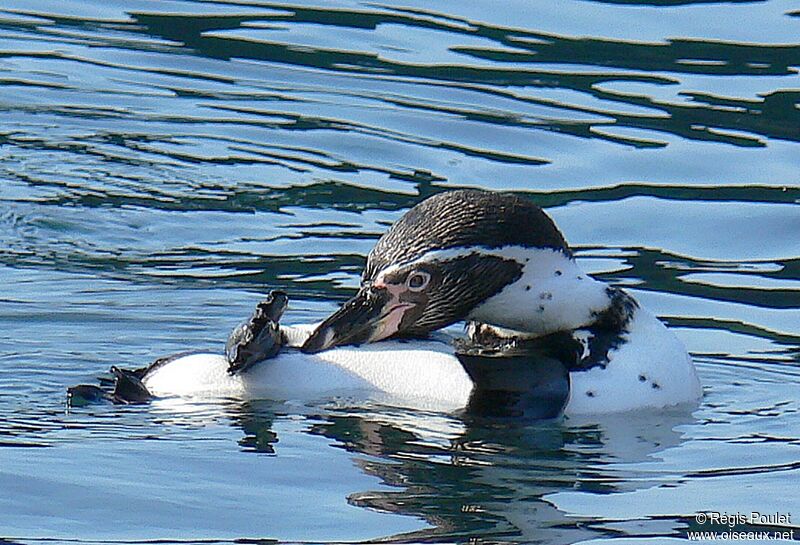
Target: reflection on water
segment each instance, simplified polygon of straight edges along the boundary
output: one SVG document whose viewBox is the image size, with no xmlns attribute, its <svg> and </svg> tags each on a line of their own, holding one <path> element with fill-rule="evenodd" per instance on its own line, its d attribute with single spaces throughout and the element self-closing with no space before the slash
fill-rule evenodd
<svg viewBox="0 0 800 545">
<path fill-rule="evenodd" d="M 80 541 L 277 539 L 351 542 L 371 539 L 571 543 L 587 539 L 684 537 L 696 511 L 786 511 L 797 502 L 797 478 L 800 291 L 800 167 L 800 13 L 791 1 L 626 0 L 494 3 L 411 0 L 401 3 L 130 0 L 91 2 L 9 0 L 0 7 L 0 281 L 0 488 L 0 536 L 23 542 L 72 539 Z M 420 199 L 448 188 L 477 187 L 518 192 L 548 208 L 588 271 L 627 288 L 675 329 L 695 356 L 707 395 L 698 411 L 498 426 L 381 406 L 351 407 L 343 400 L 311 407 L 290 403 L 157 403 L 150 407 L 94 407 L 65 412 L 63 389 L 114 365 L 134 367 L 161 355 L 191 348 L 215 350 L 266 289 L 285 289 L 292 297 L 289 322 L 320 320 L 355 287 L 366 254 L 385 227 Z"/>
<path fill-rule="evenodd" d="M 395 415 L 390 419 L 383 419 L 372 412 L 333 417 L 313 430 L 336 440 L 338 445 L 352 452 L 388 458 L 389 462 L 359 460 L 359 466 L 366 472 L 405 490 L 386 493 L 366 492 L 349 497 L 354 504 L 379 510 L 419 515 L 437 528 L 412 537 L 428 539 L 443 532 L 449 539 L 466 540 L 479 535 L 488 540 L 505 538 L 521 542 L 573 543 L 581 539 L 603 535 L 602 526 L 583 528 L 585 521 L 570 519 L 547 499 L 548 495 L 565 488 L 595 494 L 607 494 L 657 486 L 663 477 L 634 470 L 623 472 L 608 468 L 608 464 L 631 464 L 645 461 L 662 450 L 679 445 L 681 435 L 672 428 L 691 421 L 691 414 L 662 415 L 654 426 L 652 418 L 627 420 L 624 427 L 620 419 L 586 423 L 505 424 L 493 426 L 455 426 L 460 423 L 444 421 L 440 430 L 426 418 L 425 431 L 407 432 L 417 415 Z M 681 527 L 676 519 L 675 533 Z"/>
</svg>

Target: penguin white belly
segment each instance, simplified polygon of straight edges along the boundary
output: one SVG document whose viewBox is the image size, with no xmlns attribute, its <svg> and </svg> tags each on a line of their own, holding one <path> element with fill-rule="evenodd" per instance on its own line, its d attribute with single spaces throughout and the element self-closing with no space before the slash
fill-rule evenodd
<svg viewBox="0 0 800 545">
<path fill-rule="evenodd" d="M 228 363 L 224 356 L 216 354 L 194 354 L 178 358 L 144 376 L 143 383 L 153 395 L 160 397 L 175 396 L 225 398 L 268 398 L 286 400 L 311 400 L 335 397 L 362 397 L 409 407 L 449 411 L 465 407 L 472 389 L 472 383 L 455 356 L 450 343 L 439 341 L 388 341 L 359 347 L 342 347 L 311 355 L 290 349 L 243 372 L 232 376 L 227 373 Z"/>
<path fill-rule="evenodd" d="M 196 354 L 180 357 L 149 373 L 142 381 L 152 394 L 159 397 L 173 396 L 251 399 L 262 398 L 309 401 L 335 397 L 364 398 L 412 408 L 449 411 L 466 407 L 473 384 L 454 355 L 452 346 L 444 341 L 384 342 L 356 347 L 340 347 L 312 355 L 290 349 L 233 377 L 227 373 L 228 363 L 224 356 L 217 354 Z M 629 341 L 613 351 L 606 367 L 570 372 L 571 388 L 570 399 L 564 411 L 566 415 L 583 415 L 619 412 L 649 407 L 655 408 L 696 401 L 702 393 L 692 362 L 679 340 L 655 318 L 640 309 L 630 328 Z"/>
</svg>

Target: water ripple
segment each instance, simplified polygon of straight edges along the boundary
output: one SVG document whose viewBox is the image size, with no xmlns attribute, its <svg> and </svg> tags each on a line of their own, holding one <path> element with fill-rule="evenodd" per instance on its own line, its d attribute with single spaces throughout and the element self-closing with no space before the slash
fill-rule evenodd
<svg viewBox="0 0 800 545">
<path fill-rule="evenodd" d="M 800 365 L 800 247 L 795 234 L 800 228 L 800 48 L 796 8 L 786 1 L 620 0 L 538 3 L 509 1 L 502 10 L 481 2 L 407 3 L 219 2 L 118 0 L 96 3 L 10 0 L 0 8 L 0 281 L 0 410 L 0 484 L 13 492 L 0 501 L 0 533 L 10 541 L 141 542 L 194 542 L 419 540 L 571 543 L 591 539 L 684 537 L 696 511 L 779 510 L 796 495 Z M 318 321 L 357 286 L 366 253 L 387 226 L 421 198 L 460 186 L 513 191 L 546 207 L 569 239 L 583 268 L 625 287 L 676 330 L 694 354 L 705 388 L 704 403 L 695 411 L 504 426 L 479 424 L 456 416 L 332 402 L 321 407 L 268 402 L 65 409 L 64 386 L 91 380 L 111 365 L 133 366 L 191 347 L 220 351 L 226 335 L 268 289 L 284 288 L 292 295 L 291 322 Z M 309 493 L 326 505 L 309 525 Z M 66 517 L 67 504 L 97 515 Z"/>
</svg>

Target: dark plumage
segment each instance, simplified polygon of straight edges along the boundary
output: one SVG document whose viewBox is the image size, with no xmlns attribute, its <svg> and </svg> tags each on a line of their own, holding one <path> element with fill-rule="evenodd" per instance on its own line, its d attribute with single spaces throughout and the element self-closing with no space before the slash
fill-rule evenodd
<svg viewBox="0 0 800 545">
<path fill-rule="evenodd" d="M 638 306 L 637 302 L 628 294 L 619 288 L 609 286 L 606 290 L 610 301 L 608 308 L 594 315 L 595 321 L 580 330 L 589 332 L 588 345 L 588 353 L 576 366 L 569 369 L 573 370 L 588 370 L 598 366 L 605 367 L 609 362 L 609 353 L 619 348 L 626 340 L 629 324 Z"/>
<path fill-rule="evenodd" d="M 425 312 L 415 320 L 414 326 L 407 329 L 406 334 L 412 336 L 425 336 L 431 331 L 444 327 L 454 322 L 453 316 L 464 316 L 473 308 L 485 300 L 501 291 L 505 286 L 517 280 L 522 275 L 522 266 L 515 261 L 492 256 L 481 256 L 473 254 L 448 261 L 447 266 L 441 268 L 441 288 L 432 292 Z"/>
<path fill-rule="evenodd" d="M 541 208 L 531 201 L 509 193 L 500 193 L 478 190 L 456 190 L 437 194 L 419 203 L 402 216 L 380 239 L 369 255 L 363 276 L 365 280 L 373 279 L 381 270 L 389 266 L 414 260 L 429 251 L 461 247 L 480 246 L 491 248 L 514 245 L 557 249 L 571 255 L 566 241 L 554 223 Z"/>
</svg>

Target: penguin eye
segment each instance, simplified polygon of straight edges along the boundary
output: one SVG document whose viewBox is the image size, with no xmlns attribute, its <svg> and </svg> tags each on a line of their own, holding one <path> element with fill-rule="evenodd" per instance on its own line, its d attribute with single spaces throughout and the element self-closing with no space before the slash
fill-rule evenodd
<svg viewBox="0 0 800 545">
<path fill-rule="evenodd" d="M 430 274 L 424 271 L 414 271 L 406 278 L 406 286 L 411 291 L 418 292 L 424 290 L 430 282 L 431 276 Z"/>
</svg>

